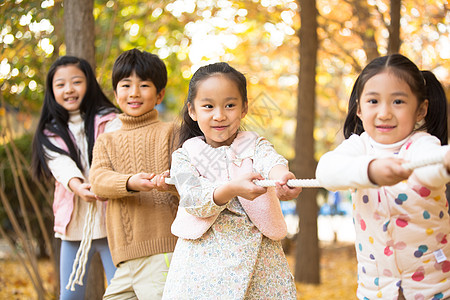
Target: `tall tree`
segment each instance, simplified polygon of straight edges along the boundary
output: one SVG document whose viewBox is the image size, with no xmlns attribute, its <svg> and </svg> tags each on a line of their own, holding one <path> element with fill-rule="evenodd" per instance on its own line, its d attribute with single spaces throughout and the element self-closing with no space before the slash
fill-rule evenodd
<svg viewBox="0 0 450 300">
<path fill-rule="evenodd" d="M 314 178 L 315 174 L 316 162 L 314 158 L 315 148 L 314 142 L 315 102 L 316 70 L 317 60 L 318 42 L 317 27 L 318 29 L 316 0 L 299 0 L 301 25 L 299 32 L 300 44 L 299 48 L 300 56 L 300 64 L 298 94 L 297 119 L 297 125 L 295 139 L 295 151 L 294 170 L 298 178 Z M 297 238 L 295 275 L 296 281 L 319 284 L 320 282 L 320 275 L 319 260 L 320 256 L 318 240 L 317 219 L 318 206 L 316 200 L 317 190 L 309 188 L 302 191 L 297 202 L 297 209 L 300 221 L 300 231 Z"/>
<path fill-rule="evenodd" d="M 379 56 L 378 46 L 375 35 L 376 34 L 376 30 L 373 24 L 373 21 L 371 17 L 371 13 L 367 4 L 367 0 L 353 0 L 353 7 L 354 15 L 358 16 L 359 21 L 358 28 L 354 30 L 359 33 L 363 43 L 363 48 L 366 54 L 368 62 L 372 60 Z"/>
<path fill-rule="evenodd" d="M 64 0 L 64 14 L 65 32 L 66 54 L 71 55 L 78 56 L 87 60 L 95 70 L 96 65 L 95 60 L 95 26 L 93 13 L 94 1 L 92 0 Z"/>
<path fill-rule="evenodd" d="M 390 23 L 388 27 L 389 31 L 388 54 L 398 53 L 400 49 L 401 42 L 400 35 L 400 29 L 401 7 L 401 0 L 390 0 Z"/>
<path fill-rule="evenodd" d="M 80 57 L 86 59 L 91 65 L 94 70 L 96 65 L 95 60 L 95 25 L 93 13 L 94 0 L 64 0 L 64 14 L 65 32 L 66 54 Z M 101 299 L 105 291 L 103 268 L 100 257 L 97 253 L 92 259 L 88 275 L 86 293 L 85 299 Z"/>
</svg>

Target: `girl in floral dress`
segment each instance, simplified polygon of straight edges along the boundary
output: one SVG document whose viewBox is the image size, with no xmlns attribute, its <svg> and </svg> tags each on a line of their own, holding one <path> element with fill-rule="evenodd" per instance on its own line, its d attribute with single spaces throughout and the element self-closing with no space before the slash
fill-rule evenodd
<svg viewBox="0 0 450 300">
<path fill-rule="evenodd" d="M 179 237 L 173 256 L 162 299 L 296 299 L 296 289 L 280 241 L 286 234 L 286 227 L 278 200 L 296 199 L 302 188 L 291 188 L 286 185 L 287 180 L 296 178 L 288 169 L 286 159 L 277 153 L 269 142 L 253 132 L 239 131 L 241 121 L 248 111 L 245 76 L 225 63 L 214 63 L 200 68 L 191 78 L 188 97 L 184 108 L 180 136 L 180 148 L 173 153 L 170 173 L 180 195 L 180 204 L 176 219 L 172 226 L 172 232 Z M 266 188 L 255 185 L 252 181 L 264 178 L 279 180 L 275 187 Z"/>
</svg>

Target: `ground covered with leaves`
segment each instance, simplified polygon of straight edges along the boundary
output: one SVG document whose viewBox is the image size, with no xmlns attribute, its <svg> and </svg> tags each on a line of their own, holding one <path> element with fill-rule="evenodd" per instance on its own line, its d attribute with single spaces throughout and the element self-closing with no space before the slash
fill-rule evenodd
<svg viewBox="0 0 450 300">
<path fill-rule="evenodd" d="M 33 286 L 23 266 L 16 260 L 7 258 L 0 259 L 0 299 L 19 300 L 37 299 L 37 295 Z M 49 294 L 46 300 L 58 299 L 53 295 L 55 287 L 57 283 L 56 277 L 53 266 L 49 260 L 42 260 L 38 262 L 45 290 L 49 292 Z"/>
<path fill-rule="evenodd" d="M 322 245 L 321 249 L 320 268 L 321 284 L 319 285 L 296 283 L 298 296 L 297 299 L 306 300 L 317 300 L 321 299 L 334 300 L 347 300 L 356 299 L 357 277 L 357 267 L 355 250 L 353 243 L 349 244 L 332 244 L 328 244 Z M 293 273 L 294 258 L 288 253 L 287 257 Z"/>
<path fill-rule="evenodd" d="M 306 300 L 315 299 L 341 300 L 344 299 L 356 299 L 356 264 L 355 253 L 353 244 L 330 244 L 321 246 L 321 279 L 322 283 L 318 285 L 303 284 L 297 283 L 298 299 Z M 25 300 L 32 299 L 36 299 L 36 294 L 30 281 L 22 266 L 15 260 L 8 258 L 0 259 L 0 299 Z M 51 263 L 45 260 L 39 261 L 39 266 L 42 271 L 45 288 L 49 291 L 53 291 L 57 281 Z M 294 256 L 288 253 L 287 258 L 293 272 L 294 260 Z M 48 299 L 55 299 L 57 297 L 49 294 Z"/>
</svg>

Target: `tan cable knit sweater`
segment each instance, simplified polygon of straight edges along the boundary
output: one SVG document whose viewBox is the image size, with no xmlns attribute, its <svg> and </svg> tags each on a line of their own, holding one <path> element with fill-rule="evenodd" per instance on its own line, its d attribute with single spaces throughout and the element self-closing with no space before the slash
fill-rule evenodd
<svg viewBox="0 0 450 300">
<path fill-rule="evenodd" d="M 148 113 L 138 117 L 134 117 L 123 114 L 118 115 L 123 124 L 121 129 L 117 131 L 100 135 L 96 141 L 93 153 L 93 160 L 89 178 L 92 185 L 92 191 L 97 195 L 108 199 L 106 218 L 107 228 L 107 237 L 114 264 L 117 265 L 121 262 L 141 257 L 167 252 L 173 252 L 177 239 L 170 231 L 170 227 L 175 217 L 178 203 L 178 198 L 170 193 L 153 190 L 149 192 L 131 192 L 127 190 L 126 183 L 131 176 L 137 173 L 143 172 L 159 174 L 169 169 L 173 138 L 173 124 L 158 121 L 158 113 L 155 109 Z"/>
</svg>

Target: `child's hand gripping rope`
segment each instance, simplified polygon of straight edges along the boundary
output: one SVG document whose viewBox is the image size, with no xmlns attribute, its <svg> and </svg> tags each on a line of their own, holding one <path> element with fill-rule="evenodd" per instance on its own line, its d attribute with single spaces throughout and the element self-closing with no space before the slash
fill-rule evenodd
<svg viewBox="0 0 450 300">
<path fill-rule="evenodd" d="M 402 167 L 408 170 L 412 170 L 430 165 L 439 164 L 445 164 L 446 160 L 448 160 L 450 165 L 450 151 L 445 155 L 439 155 L 425 158 L 418 160 L 403 163 Z M 316 179 L 291 179 L 287 181 L 286 185 L 290 187 L 317 188 L 321 186 Z M 275 187 L 278 180 L 273 180 L 266 179 L 264 180 L 255 180 L 254 183 L 259 186 L 264 187 Z M 168 177 L 164 179 L 166 184 L 175 184 L 175 182 L 172 178 Z"/>
</svg>

